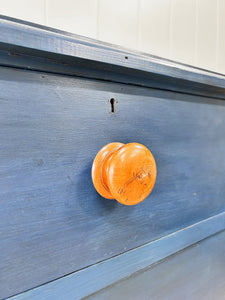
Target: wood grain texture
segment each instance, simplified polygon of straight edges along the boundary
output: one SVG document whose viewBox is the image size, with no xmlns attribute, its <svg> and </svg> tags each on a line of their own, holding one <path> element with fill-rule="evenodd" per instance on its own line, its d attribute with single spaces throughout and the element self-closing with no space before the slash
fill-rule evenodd
<svg viewBox="0 0 225 300">
<path fill-rule="evenodd" d="M 148 149 L 143 145 L 136 143 L 129 143 L 125 145 L 121 143 L 110 143 L 101 148 L 93 162 L 92 169 L 92 181 L 97 192 L 103 197 L 109 199 L 113 199 L 125 205 L 134 205 L 138 204 L 148 197 L 154 186 L 156 179 L 157 170 L 155 161 L 153 156 L 149 149 Z"/>
<path fill-rule="evenodd" d="M 1 65 L 15 66 L 30 69 L 74 75 L 123 83 L 134 84 L 141 86 L 151 87 L 207 96 L 212 96 L 224 99 L 225 83 L 225 76 L 220 74 L 207 71 L 146 54 L 141 53 L 118 47 L 86 38 L 47 28 L 43 26 L 35 26 L 34 24 L 26 22 L 19 22 L 14 19 L 5 18 L 1 15 L 0 20 L 1 31 L 0 40 L 0 50 L 6 51 L 5 55 L 0 60 Z M 41 65 L 36 61 L 41 60 Z M 14 57 L 15 51 L 17 56 Z"/>
<path fill-rule="evenodd" d="M 225 292 L 225 231 L 205 240 L 163 262 L 151 268 L 133 276 L 123 281 L 92 296 L 85 298 L 89 300 L 112 300 L 116 299 L 121 300 L 125 299 L 130 300 L 143 299 L 162 300 L 178 300 L 182 299 L 187 300 L 198 300 L 202 299 L 207 300 L 224 300 Z M 73 296 L 69 299 L 75 299 Z"/>
<path fill-rule="evenodd" d="M 209 236 L 221 231 L 225 228 L 225 213 L 220 214 L 212 217 L 161 238 L 145 245 L 89 267 L 39 287 L 13 297 L 12 300 L 36 300 L 43 299 L 47 300 L 60 299 L 82 299 L 88 296 L 101 290 L 114 284 L 118 284 L 120 287 L 119 281 L 124 280 L 142 271 L 147 269 L 160 261 L 173 254 L 182 250 L 187 247 L 196 243 Z M 117 288 L 115 292 L 109 288 L 110 296 L 114 296 L 117 300 Z M 218 247 L 217 251 L 224 251 L 224 248 L 218 243 L 215 245 Z M 126 294 L 122 292 L 123 299 L 127 299 L 126 295 L 129 296 L 129 292 Z M 219 258 L 222 267 L 224 268 L 224 264 L 223 259 Z M 209 254 L 214 255 L 214 254 L 211 248 Z M 170 271 L 168 273 L 168 277 L 172 276 Z M 105 291 L 99 295 L 105 295 Z M 143 295 L 144 289 L 140 295 Z"/>
<path fill-rule="evenodd" d="M 225 207 L 224 193 L 225 145 L 224 135 L 225 125 L 225 101 L 185 95 L 92 80 L 79 79 L 42 73 L 5 68 L 0 68 L 0 79 L 0 211 L 1 247 L 0 251 L 1 287 L 0 294 L 1 298 L 21 292 L 127 251 L 204 219 L 224 211 Z M 91 165 L 96 154 L 103 145 L 114 141 L 127 142 L 139 142 L 150 148 L 156 160 L 158 171 L 158 178 L 151 196 L 137 206 L 127 207 L 114 201 L 102 199 L 95 191 L 91 181 Z M 115 113 L 111 114 L 111 106 L 109 101 L 112 97 L 118 101 L 115 107 Z"/>
</svg>

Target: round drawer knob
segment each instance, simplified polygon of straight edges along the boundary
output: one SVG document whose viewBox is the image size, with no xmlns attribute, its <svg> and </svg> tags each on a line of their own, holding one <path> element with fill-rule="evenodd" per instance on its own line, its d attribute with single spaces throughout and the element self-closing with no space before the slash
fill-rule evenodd
<svg viewBox="0 0 225 300">
<path fill-rule="evenodd" d="M 119 202 L 126 205 L 135 205 L 142 201 L 149 195 L 153 188 L 155 183 L 157 170 L 155 160 L 150 150 L 143 145 L 138 143 L 123 144 L 118 142 L 114 142 L 106 145 L 100 150 L 93 161 L 92 170 L 92 181 L 98 193 L 105 198 L 111 199 L 115 199 Z"/>
</svg>

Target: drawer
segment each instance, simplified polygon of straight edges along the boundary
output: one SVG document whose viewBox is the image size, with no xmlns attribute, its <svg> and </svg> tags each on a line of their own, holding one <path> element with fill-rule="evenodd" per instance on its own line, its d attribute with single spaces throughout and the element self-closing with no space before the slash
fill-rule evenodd
<svg viewBox="0 0 225 300">
<path fill-rule="evenodd" d="M 83 73 L 69 74 L 66 64 L 64 75 L 61 63 L 50 70 L 48 58 L 43 65 L 43 56 L 32 53 L 36 58 L 29 58 L 29 63 L 33 64 L 33 70 L 22 67 L 23 61 L 28 60 L 29 51 L 27 45 L 18 57 L 13 56 L 12 61 L 6 60 L 6 42 L 2 47 L 1 57 L 6 63 L 0 67 L 0 221 L 1 235 L 0 268 L 0 298 L 8 297 L 25 291 L 107 260 L 181 230 L 187 227 L 224 212 L 225 171 L 225 103 L 218 87 L 214 89 L 205 84 L 208 97 L 197 92 L 196 83 L 186 91 L 184 81 L 179 81 L 177 91 L 176 86 L 171 84 L 170 92 L 165 85 L 157 89 L 152 80 L 152 87 L 132 82 L 133 74 L 126 83 L 117 73 L 118 79 L 105 80 L 93 75 L 88 76 Z M 154 189 L 146 200 L 136 206 L 125 206 L 116 201 L 102 198 L 94 189 L 91 178 L 91 169 L 94 157 L 102 146 L 112 142 L 120 142 L 124 143 L 137 142 L 143 144 L 150 149 L 155 158 L 157 166 L 157 177 Z M 116 99 L 113 113 L 110 99 Z M 165 76 L 160 79 L 165 83 Z"/>
<path fill-rule="evenodd" d="M 5 275 L 1 285 L 6 287 L 9 278 L 16 278 L 15 286 L 29 288 L 32 283 L 41 284 L 124 252 L 223 211 L 224 207 L 224 198 L 225 140 L 221 138 L 224 134 L 225 126 L 225 106 L 222 100 L 213 100 L 117 84 L 66 77 L 4 68 L 1 72 L 1 116 L 0 120 L 1 134 L 1 228 L 4 228 L 3 237 L 7 244 L 1 253 L 1 268 Z M 94 157 L 100 148 L 111 141 L 132 142 L 139 142 L 150 148 L 155 157 L 158 173 L 155 187 L 151 194 L 144 202 L 132 207 L 124 206 L 113 200 L 104 199 L 95 191 L 91 179 L 91 168 Z M 109 102 L 111 98 L 116 98 L 115 112 L 111 114 L 111 106 Z"/>
</svg>

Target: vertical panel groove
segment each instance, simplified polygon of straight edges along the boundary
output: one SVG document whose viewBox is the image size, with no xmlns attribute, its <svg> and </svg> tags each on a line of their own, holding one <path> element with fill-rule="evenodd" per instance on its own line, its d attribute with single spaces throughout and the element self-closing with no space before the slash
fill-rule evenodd
<svg viewBox="0 0 225 300">
<path fill-rule="evenodd" d="M 218 66 L 219 62 L 219 16 L 220 18 L 219 9 L 220 5 L 219 4 L 219 0 L 216 0 L 216 9 L 217 7 L 216 12 L 216 71 L 219 72 L 219 64 Z"/>
<path fill-rule="evenodd" d="M 45 18 L 45 25 L 48 26 L 48 0 L 45 0 L 44 14 Z"/>
<path fill-rule="evenodd" d="M 140 43 L 140 37 L 141 31 L 140 20 L 141 4 L 141 0 L 138 0 L 137 7 L 138 5 L 137 14 L 137 49 L 141 51 L 142 51 Z"/>
<path fill-rule="evenodd" d="M 172 31 L 172 21 L 173 13 L 172 15 L 173 7 L 173 0 L 171 0 L 170 7 L 169 26 L 169 58 L 172 59 L 172 36 L 173 38 Z"/>
<path fill-rule="evenodd" d="M 198 26 L 199 28 L 198 20 L 199 22 L 198 17 L 199 19 L 198 11 L 198 4 L 199 0 L 196 0 L 195 5 L 196 14 L 195 17 L 196 17 L 195 20 L 195 24 L 196 22 L 195 27 L 196 27 L 195 32 L 195 46 L 194 61 L 194 65 L 198 66 L 197 65 L 198 63 L 197 60 L 197 53 L 198 37 L 198 33 L 199 35 L 198 28 L 199 30 Z"/>
<path fill-rule="evenodd" d="M 99 10 L 100 8 L 99 7 L 100 3 L 99 5 L 99 0 L 97 0 L 97 18 L 96 23 L 97 21 L 97 25 L 96 36 L 98 40 L 99 38 L 99 25 L 100 27 L 99 22 Z"/>
</svg>

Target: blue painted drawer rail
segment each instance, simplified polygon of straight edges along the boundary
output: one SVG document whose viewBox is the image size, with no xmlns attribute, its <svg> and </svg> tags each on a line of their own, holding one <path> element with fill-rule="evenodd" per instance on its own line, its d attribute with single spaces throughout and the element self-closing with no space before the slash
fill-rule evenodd
<svg viewBox="0 0 225 300">
<path fill-rule="evenodd" d="M 225 134 L 225 76 L 145 54 L 133 52 L 104 43 L 37 25 L 1 16 L 0 21 L 0 240 L 0 300 L 9 297 L 13 299 L 81 299 L 85 297 L 104 297 L 110 292 L 113 298 L 113 287 L 101 294 L 99 291 L 128 278 L 177 253 L 214 235 L 222 254 L 222 235 L 217 234 L 225 229 Z M 155 157 L 158 171 L 156 184 L 152 193 L 145 201 L 136 206 L 128 207 L 111 200 L 104 199 L 96 193 L 91 181 L 91 165 L 96 154 L 102 146 L 113 141 L 142 143 L 150 148 Z M 204 283 L 210 278 L 214 286 L 224 264 L 219 254 L 214 269 L 208 269 Z M 111 112 L 111 98 L 116 99 L 115 112 Z M 190 299 L 197 299 L 197 292 L 191 291 Z M 221 294 L 225 288 L 217 281 Z M 212 252 L 211 261 L 216 260 Z"/>
</svg>

